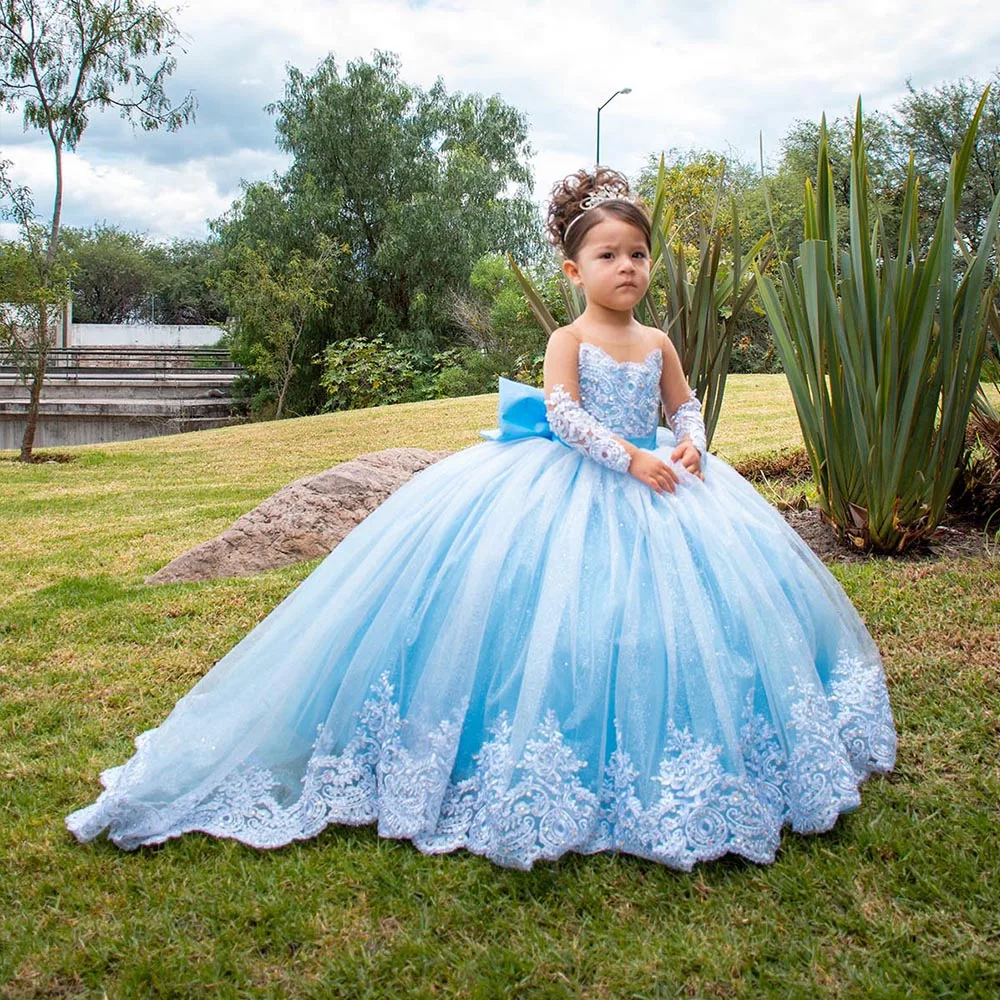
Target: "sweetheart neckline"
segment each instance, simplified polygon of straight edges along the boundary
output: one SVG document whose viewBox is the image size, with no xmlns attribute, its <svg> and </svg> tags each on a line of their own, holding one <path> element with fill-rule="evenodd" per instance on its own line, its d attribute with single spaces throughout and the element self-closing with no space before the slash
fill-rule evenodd
<svg viewBox="0 0 1000 1000">
<path fill-rule="evenodd" d="M 655 353 L 662 353 L 662 349 L 657 347 L 650 350 L 642 360 L 619 360 L 615 358 L 598 345 L 584 341 L 580 341 L 579 344 L 581 348 L 585 346 L 592 347 L 613 363 L 617 365 L 637 365 L 641 367 L 645 366 L 651 356 Z"/>
</svg>

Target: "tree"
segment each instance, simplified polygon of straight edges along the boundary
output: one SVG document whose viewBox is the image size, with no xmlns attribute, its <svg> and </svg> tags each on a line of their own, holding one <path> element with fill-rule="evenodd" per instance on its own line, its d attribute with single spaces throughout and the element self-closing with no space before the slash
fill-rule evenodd
<svg viewBox="0 0 1000 1000">
<path fill-rule="evenodd" d="M 29 413 L 38 411 L 47 349 L 53 334 L 51 327 L 60 317 L 57 306 L 67 300 L 70 270 L 64 254 L 59 252 L 47 263 L 45 252 L 45 233 L 37 222 L 30 192 L 25 186 L 14 186 L 9 173 L 10 161 L 0 160 L 0 217 L 15 222 L 21 239 L 0 246 L 0 357 L 8 358 L 17 368 L 21 380 L 30 385 Z M 22 444 L 21 460 L 31 460 L 30 445 L 26 453 Z"/>
<path fill-rule="evenodd" d="M 208 325 L 225 321 L 228 313 L 216 280 L 221 270 L 221 247 L 216 239 L 201 240 L 175 239 L 166 244 L 154 244 L 148 247 L 146 253 L 154 271 L 154 281 L 151 293 L 155 321 L 167 324 L 197 324 Z"/>
<path fill-rule="evenodd" d="M 889 243 L 898 241 L 906 162 L 896 143 L 895 123 L 890 116 L 877 112 L 864 113 L 863 123 L 870 185 L 871 208 L 879 210 Z M 808 178 L 813 186 L 817 184 L 816 168 L 820 143 L 820 123 L 798 119 L 789 129 L 782 142 L 782 159 L 777 172 L 791 179 L 797 204 L 801 204 L 804 181 Z M 827 123 L 827 153 L 833 184 L 839 231 L 846 234 L 848 228 L 851 185 L 851 156 L 855 124 L 853 117 L 840 116 Z M 782 246 L 797 247 L 802 238 L 802 216 L 799 208 L 795 214 L 797 232 L 785 234 L 790 238 Z"/>
<path fill-rule="evenodd" d="M 0 0 L 0 107 L 12 111 L 21 106 L 25 131 L 32 127 L 46 133 L 52 145 L 55 171 L 55 193 L 52 214 L 45 230 L 41 282 L 49 287 L 59 254 L 63 190 L 63 152 L 76 150 L 94 110 L 117 109 L 121 117 L 148 131 L 163 128 L 173 132 L 194 118 L 195 101 L 191 94 L 174 107 L 164 92 L 164 82 L 177 66 L 172 52 L 179 34 L 170 14 L 153 3 L 129 0 Z M 34 349 L 40 354 L 33 367 L 31 400 L 21 452 L 21 460 L 30 460 L 49 343 L 49 322 L 46 305 L 42 303 Z M 150 72 L 143 63 L 151 56 L 160 60 Z"/>
<path fill-rule="evenodd" d="M 701 229 L 712 230 L 720 227 L 727 235 L 731 230 L 732 222 L 730 208 L 731 195 L 742 199 L 758 182 L 755 171 L 735 157 L 729 158 L 711 150 L 670 150 L 663 153 L 650 154 L 639 176 L 637 188 L 648 204 L 652 204 L 658 181 L 662 184 L 666 200 L 674 208 L 675 236 L 688 246 L 697 247 Z M 664 174 L 660 182 L 660 164 L 661 154 L 664 162 Z"/>
<path fill-rule="evenodd" d="M 153 263 L 149 258 L 145 238 L 139 234 L 127 232 L 113 226 L 97 225 L 89 229 L 63 228 L 63 242 L 74 263 L 72 286 L 73 314 L 75 320 L 84 323 L 127 323 L 135 317 L 150 294 L 156 279 Z"/>
<path fill-rule="evenodd" d="M 378 51 L 370 61 L 350 61 L 342 72 L 330 55 L 309 76 L 290 66 L 284 96 L 268 108 L 276 115 L 277 143 L 293 157 L 289 171 L 271 182 L 247 185 L 240 201 L 215 226 L 226 258 L 242 244 L 269 245 L 286 257 L 294 248 L 307 254 L 318 232 L 349 248 L 337 268 L 337 309 L 320 313 L 304 332 L 307 353 L 319 354 L 330 342 L 382 335 L 389 344 L 430 353 L 447 346 L 456 336 L 451 314 L 452 293 L 466 288 L 473 265 L 486 253 L 513 250 L 521 257 L 538 256 L 542 247 L 537 209 L 530 196 L 531 177 L 526 117 L 497 96 L 449 93 L 439 79 L 428 91 L 401 80 L 398 58 Z M 291 390 L 304 408 L 322 405 L 315 374 L 304 371 Z"/>
<path fill-rule="evenodd" d="M 153 242 L 141 233 L 126 231 L 114 225 L 98 224 L 87 229 L 63 227 L 63 239 L 73 262 L 72 298 L 74 320 L 86 323 L 156 322 L 166 324 L 210 324 L 225 321 L 227 313 L 219 289 L 208 282 L 219 273 L 219 246 L 217 241 L 176 239 L 167 243 Z"/>
<path fill-rule="evenodd" d="M 982 82 L 963 78 L 928 90 L 916 90 L 907 79 L 907 94 L 896 106 L 895 135 L 904 148 L 913 149 L 915 166 L 922 180 L 920 191 L 921 206 L 929 229 L 933 215 L 929 208 L 938 205 L 944 197 L 952 156 L 959 150 L 985 87 Z M 1000 68 L 993 75 L 993 85 L 982 112 L 956 222 L 963 235 L 973 243 L 978 242 L 989 215 L 991 204 L 1000 189 Z"/>
<path fill-rule="evenodd" d="M 331 271 L 342 248 L 335 246 L 327 237 L 320 235 L 311 256 L 305 257 L 296 250 L 282 266 L 275 266 L 268 248 L 243 245 L 220 277 L 221 288 L 231 312 L 230 328 L 235 354 L 248 356 L 246 366 L 250 371 L 263 377 L 276 397 L 275 419 L 281 418 L 291 380 L 298 367 L 299 349 L 306 325 L 313 315 L 328 306 Z"/>
</svg>

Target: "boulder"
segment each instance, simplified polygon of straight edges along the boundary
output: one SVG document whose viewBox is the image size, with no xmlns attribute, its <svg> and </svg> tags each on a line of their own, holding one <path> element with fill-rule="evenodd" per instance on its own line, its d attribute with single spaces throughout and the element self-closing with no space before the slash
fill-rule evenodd
<svg viewBox="0 0 1000 1000">
<path fill-rule="evenodd" d="M 417 472 L 453 452 L 400 447 L 363 454 L 320 473 L 294 481 L 239 518 L 226 531 L 181 555 L 146 579 L 147 584 L 184 582 L 250 575 L 327 555 L 348 532 Z"/>
</svg>

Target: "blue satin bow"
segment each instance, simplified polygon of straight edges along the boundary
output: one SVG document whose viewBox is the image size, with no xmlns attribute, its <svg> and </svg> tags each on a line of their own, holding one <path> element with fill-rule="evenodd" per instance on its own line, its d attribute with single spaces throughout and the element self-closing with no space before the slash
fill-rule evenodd
<svg viewBox="0 0 1000 1000">
<path fill-rule="evenodd" d="M 544 399 L 544 389 L 499 376 L 498 428 L 479 431 L 482 437 L 496 441 L 510 440 L 530 436 L 539 436 L 552 439 L 554 435 L 548 421 Z"/>
<path fill-rule="evenodd" d="M 498 428 L 479 431 L 480 436 L 493 441 L 505 441 L 534 436 L 562 441 L 551 429 L 546 413 L 544 389 L 499 376 Z M 624 438 L 640 448 L 653 449 L 657 447 L 656 427 L 650 434 L 639 437 Z"/>
</svg>

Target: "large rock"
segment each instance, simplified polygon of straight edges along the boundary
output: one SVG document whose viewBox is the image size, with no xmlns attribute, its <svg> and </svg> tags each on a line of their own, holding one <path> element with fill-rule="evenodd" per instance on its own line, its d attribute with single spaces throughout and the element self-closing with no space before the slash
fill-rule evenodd
<svg viewBox="0 0 1000 1000">
<path fill-rule="evenodd" d="M 321 473 L 290 483 L 242 517 L 220 535 L 189 550 L 146 579 L 149 584 L 196 581 L 225 577 L 245 576 L 326 555 L 346 536 L 348 532 L 417 472 L 452 453 L 448 451 L 430 451 L 419 448 L 392 448 L 361 455 Z"/>
</svg>

